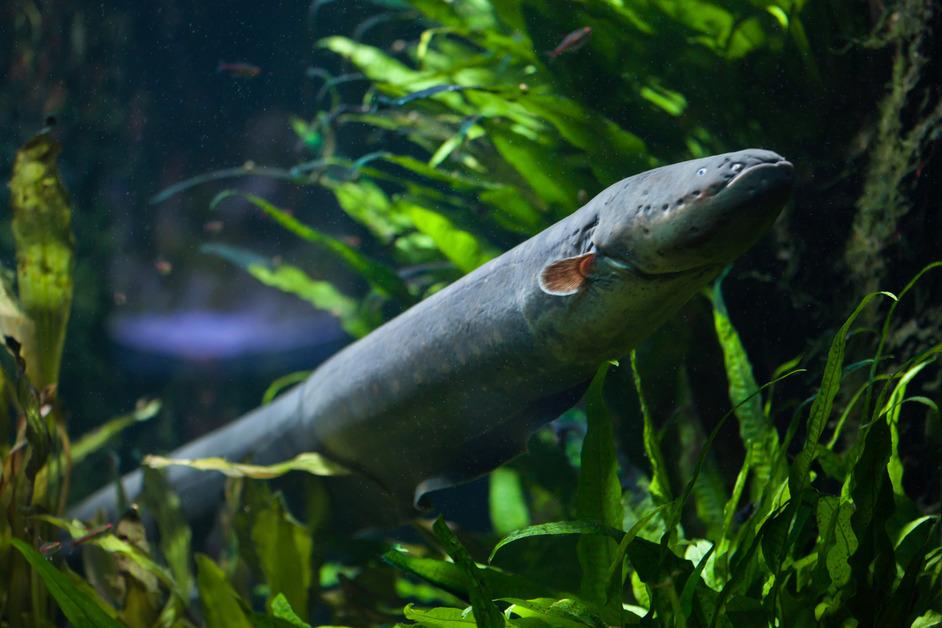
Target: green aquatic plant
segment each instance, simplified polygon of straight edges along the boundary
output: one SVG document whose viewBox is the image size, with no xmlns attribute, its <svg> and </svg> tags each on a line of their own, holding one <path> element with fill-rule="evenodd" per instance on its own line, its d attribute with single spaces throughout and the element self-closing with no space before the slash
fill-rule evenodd
<svg viewBox="0 0 942 628">
<path fill-rule="evenodd" d="M 599 497 L 620 508 L 621 486 L 610 482 L 617 473 L 608 417 L 600 413 L 602 369 L 586 396 L 589 429 L 584 442 L 579 501 L 591 496 L 596 508 L 576 507 L 581 520 L 536 525 L 515 531 L 496 544 L 487 562 L 495 568 L 497 551 L 511 543 L 551 543 L 559 535 L 579 535 L 576 551 L 582 569 L 569 594 L 516 601 L 511 587 L 490 593 L 504 602 L 504 616 L 510 626 L 518 619 L 538 617 L 548 625 L 626 625 L 654 619 L 658 625 L 731 626 L 744 622 L 748 625 L 808 625 L 857 623 L 879 625 L 937 625 L 942 618 L 934 607 L 942 590 L 942 546 L 939 542 L 939 516 L 921 514 L 902 489 L 896 429 L 904 403 L 927 405 L 934 421 L 939 421 L 938 403 L 922 396 L 905 397 L 907 386 L 921 370 L 937 363 L 940 345 L 931 348 L 866 383 L 879 400 L 856 440 L 841 448 L 820 442 L 826 425 L 830 422 L 835 399 L 848 372 L 843 363 L 845 341 L 858 314 L 876 295 L 865 298 L 835 335 L 815 401 L 795 417 L 807 416 L 806 430 L 798 454 L 791 459 L 761 407 L 762 388 L 755 385 L 747 357 L 723 304 L 718 280 L 712 293 L 718 336 L 724 352 L 733 410 L 715 427 L 700 456 L 701 464 L 724 421 L 734 414 L 739 421 L 745 451 L 743 469 L 750 469 L 754 486 L 749 499 L 753 506 L 747 518 L 728 518 L 715 539 L 687 538 L 678 516 L 702 468 L 699 464 L 680 496 L 646 512 L 628 533 Z M 409 568 L 409 562 L 400 558 L 389 562 L 469 600 L 474 593 L 475 582 L 467 580 L 461 589 L 427 563 L 421 571 Z M 451 608 L 420 613 L 410 606 L 405 615 L 422 626 L 443 626 L 468 619 L 468 609 Z M 652 540 L 636 536 L 644 521 L 660 514 L 668 517 L 670 523 Z M 843 459 L 838 473 L 828 463 L 813 471 L 814 460 L 832 455 Z M 728 505 L 735 510 L 743 494 L 739 480 Z M 630 581 L 634 599 L 626 602 L 623 586 Z M 540 573 L 522 570 L 518 576 L 540 580 Z M 596 543 L 596 553 L 584 557 L 590 539 Z M 885 318 L 883 341 L 893 315 L 892 308 Z M 621 544 L 610 569 L 611 550 L 619 540 Z M 756 423 L 773 436 L 756 436 Z M 597 553 L 600 547 L 608 548 L 607 559 Z M 757 452 L 750 442 L 765 443 Z M 652 459 L 651 473 L 657 473 L 658 464 Z"/>
<path fill-rule="evenodd" d="M 235 195 L 244 198 L 289 231 L 342 263 L 361 283 L 347 281 L 336 291 L 285 259 L 248 264 L 244 255 L 223 254 L 217 244 L 206 250 L 242 267 L 263 282 L 334 313 L 352 336 L 360 336 L 426 295 L 566 215 L 608 184 L 652 166 L 751 145 L 798 146 L 823 131 L 810 120 L 793 121 L 784 137 L 773 136 L 783 118 L 793 119 L 796 106 L 819 101 L 823 79 L 837 88 L 854 59 L 831 52 L 853 36 L 854 20 L 845 20 L 833 29 L 814 3 L 789 0 L 728 5 L 702 0 L 660 0 L 635 6 L 598 0 L 561 6 L 541 0 L 439 2 L 426 0 L 382 9 L 414 21 L 416 37 L 398 48 L 358 27 L 351 36 L 323 33 L 316 46 L 341 73 L 311 67 L 306 77 L 322 86 L 317 109 L 285 121 L 306 144 L 309 160 L 287 169 L 247 165 L 194 177 L 156 195 L 155 203 L 195 186 L 241 176 L 263 176 L 330 189 L 341 209 L 375 240 L 361 253 L 307 223 L 310 216 L 294 218 L 265 200 L 230 190 L 218 194 L 211 207 Z M 566 34 L 587 26 L 592 31 L 584 46 L 554 59 L 539 51 L 552 50 Z M 357 311 L 354 301 L 370 304 L 366 311 Z M 783 94 L 781 76 L 792 86 Z"/>
<path fill-rule="evenodd" d="M 51 555 L 92 540 L 89 529 L 84 529 L 70 542 L 55 541 L 58 522 L 55 516 L 65 508 L 72 468 L 131 424 L 150 419 L 160 410 L 159 401 L 144 402 L 132 412 L 112 419 L 83 437 L 70 441 L 65 425 L 68 414 L 58 398 L 59 373 L 73 293 L 73 238 L 70 225 L 73 211 L 57 165 L 61 145 L 45 130 L 27 141 L 18 151 L 10 182 L 13 240 L 17 265 L 15 289 L 5 269 L 0 297 L 0 331 L 4 339 L 0 352 L 0 517 L 0 622 L 12 626 L 50 625 L 57 615 L 56 604 L 74 625 L 117 625 L 115 612 L 77 574 L 66 568 L 55 568 L 47 561 Z"/>
<path fill-rule="evenodd" d="M 319 526 L 329 506 L 315 484 L 310 489 L 306 522 L 293 518 L 280 495 L 245 477 L 270 477 L 287 469 L 233 465 L 222 521 L 230 544 L 217 560 L 197 554 L 195 580 L 191 573 L 190 534 L 177 501 L 157 473 L 147 473 L 142 508 L 154 516 L 162 544 L 151 549 L 134 519 L 123 519 L 119 536 L 46 515 L 35 518 L 63 529 L 92 556 L 86 562 L 90 578 L 108 591 L 103 598 L 64 566 L 51 564 L 31 545 L 18 540 L 11 544 L 34 568 L 68 618 L 78 625 L 189 624 L 194 608 L 183 591 L 195 585 L 206 625 L 305 625 L 313 606 L 352 626 L 396 622 L 398 600 L 403 618 L 420 626 L 484 625 L 612 626 L 638 624 L 700 626 L 767 625 L 784 622 L 794 626 L 857 623 L 932 626 L 942 620 L 933 606 L 942 592 L 942 545 L 938 542 L 939 515 L 924 515 L 905 493 L 897 426 L 921 407 L 938 423 L 938 402 L 908 391 L 926 369 L 937 368 L 940 345 L 874 373 L 865 383 L 874 401 L 855 438 L 825 438 L 827 430 L 840 431 L 841 398 L 852 407 L 862 394 L 841 395 L 859 368 L 844 363 L 846 341 L 860 312 L 879 295 L 895 304 L 910 290 L 866 296 L 835 334 L 814 399 L 799 405 L 782 439 L 767 399 L 775 383 L 806 377 L 804 369 L 790 369 L 763 386 L 756 386 L 742 342 L 723 303 L 720 280 L 710 293 L 730 389 L 730 409 L 713 428 L 679 494 L 649 490 L 653 500 L 632 519 L 622 465 L 616 455 L 612 419 L 602 392 L 613 369 L 631 368 L 640 389 L 638 364 L 602 365 L 586 395 L 586 428 L 576 490 L 562 510 L 573 518 L 526 525 L 492 541 L 454 531 L 441 518 L 423 532 L 424 541 L 388 547 L 367 543 L 339 564 L 326 560 L 323 543 L 338 542 Z M 732 490 L 723 489 L 729 515 L 710 539 L 690 534 L 682 516 L 718 434 L 730 419 L 740 423 L 743 468 Z M 535 444 L 553 431 L 549 427 L 535 435 L 529 459 L 505 469 L 517 477 L 513 491 L 500 487 L 509 481 L 497 474 L 491 485 L 507 503 L 494 513 L 494 530 L 525 518 L 505 514 L 538 512 L 543 489 L 561 498 L 555 482 L 532 472 L 550 453 Z M 890 307 L 874 344 L 880 346 L 891 329 L 896 307 Z M 756 421 L 777 436 L 757 439 L 767 446 L 754 450 Z M 124 573 L 124 590 L 103 576 Z M 648 447 L 669 447 L 655 432 Z M 648 477 L 671 461 L 652 462 Z M 752 477 L 752 490 L 744 491 L 746 475 Z"/>
<path fill-rule="evenodd" d="M 600 188 L 631 172 L 664 162 L 724 150 L 732 144 L 793 146 L 821 131 L 810 121 L 790 124 L 787 136 L 774 136 L 777 120 L 819 98 L 824 80 L 837 85 L 850 58 L 831 52 L 853 31 L 853 19 L 830 31 L 812 2 L 763 2 L 729 7 L 701 0 L 633 5 L 593 1 L 560 8 L 537 0 L 513 2 L 412 2 L 425 21 L 420 36 L 400 54 L 379 43 L 332 35 L 317 44 L 355 68 L 355 83 L 317 71 L 331 95 L 330 108 L 291 126 L 330 140 L 310 148 L 313 159 L 290 169 L 264 173 L 299 184 L 323 186 L 379 246 L 370 248 L 377 264 L 398 271 L 403 288 L 394 294 L 363 267 L 347 266 L 367 284 L 371 300 L 393 305 L 364 325 L 350 323 L 351 309 L 324 304 L 355 335 L 565 215 Z M 876 423 L 890 413 L 860 415 L 853 401 L 880 397 L 879 387 L 900 381 L 899 373 L 870 373 L 823 444 L 844 377 L 856 370 L 843 365 L 845 345 L 856 312 L 835 337 L 819 392 L 810 400 L 771 399 L 774 384 L 796 369 L 797 360 L 782 365 L 767 386 L 760 387 L 717 283 L 709 295 L 733 409 L 708 435 L 696 418 L 683 418 L 678 429 L 693 434 L 686 442 L 670 443 L 648 405 L 639 357 L 631 356 L 630 369 L 643 423 L 643 449 L 652 466 L 627 493 L 612 442 L 613 428 L 602 398 L 603 372 L 587 397 L 585 437 L 562 456 L 549 430 L 535 435 L 528 460 L 503 468 L 490 479 L 493 529 L 510 534 L 495 544 L 488 563 L 471 564 L 439 523 L 430 546 L 385 552 L 385 561 L 401 570 L 395 589 L 415 602 L 404 609 L 405 618 L 430 626 L 496 622 L 494 600 L 510 624 L 528 621 L 543 625 L 614 625 L 653 620 L 666 625 L 788 622 L 801 625 L 866 618 L 858 607 L 877 569 L 893 563 L 901 571 L 917 553 L 926 559 L 918 575 L 881 585 L 885 594 L 918 599 L 909 608 L 884 609 L 887 621 L 934 620 L 928 605 L 938 590 L 939 552 L 930 541 L 937 518 L 923 519 L 913 504 L 882 505 L 883 522 L 894 521 L 877 554 L 855 556 L 854 538 L 865 533 L 851 487 L 880 485 L 879 468 L 862 455 Z M 730 487 L 711 457 L 710 446 L 726 421 L 736 421 L 745 454 Z M 325 591 L 335 617 L 352 617 L 352 624 L 394 620 L 380 593 L 366 584 L 374 599 L 338 603 Z M 537 51 L 554 47 L 565 34 L 587 24 L 593 36 L 581 50 L 550 61 Z M 278 223 L 322 249 L 327 236 L 294 219 Z M 375 147 L 343 142 L 348 129 L 374 128 Z M 313 302 L 302 283 L 275 282 L 249 269 L 264 282 Z M 345 578 L 370 584 L 376 566 L 367 562 Z M 696 455 L 685 467 L 661 453 L 678 448 Z M 862 428 L 857 440 L 841 434 L 850 415 Z M 217 178 L 212 173 L 177 186 L 170 193 Z M 259 199 L 248 199 L 270 216 L 279 210 Z M 776 83 L 784 71 L 793 89 L 785 95 Z M 559 569 L 559 551 L 570 551 L 568 569 Z M 724 85 L 705 84 L 722 67 Z M 454 562 L 433 557 L 441 546 Z M 897 474 L 899 454 L 886 459 Z"/>
</svg>

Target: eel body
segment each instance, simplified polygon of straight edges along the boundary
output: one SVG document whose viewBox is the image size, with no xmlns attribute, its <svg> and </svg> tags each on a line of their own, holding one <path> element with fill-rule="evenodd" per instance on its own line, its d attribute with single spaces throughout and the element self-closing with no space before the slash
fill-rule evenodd
<svg viewBox="0 0 942 628">
<path fill-rule="evenodd" d="M 530 433 L 577 402 L 601 361 L 622 357 L 675 312 L 726 265 L 751 246 L 773 222 L 786 201 L 792 185 L 792 165 L 771 151 L 751 149 L 665 166 L 630 177 L 607 188 L 574 213 L 420 303 L 325 361 L 309 378 L 271 403 L 169 454 L 177 458 L 221 457 L 270 465 L 304 452 L 317 452 L 357 472 L 345 481 L 344 493 L 361 493 L 377 525 L 389 525 L 414 515 L 427 493 L 478 477 L 524 451 Z M 221 497 L 223 476 L 174 466 L 167 475 L 191 519 L 212 512 Z M 115 515 L 116 490 L 106 486 L 72 510 L 74 516 L 87 519 L 97 512 Z M 140 470 L 124 477 L 124 492 L 133 500 L 142 487 Z"/>
</svg>

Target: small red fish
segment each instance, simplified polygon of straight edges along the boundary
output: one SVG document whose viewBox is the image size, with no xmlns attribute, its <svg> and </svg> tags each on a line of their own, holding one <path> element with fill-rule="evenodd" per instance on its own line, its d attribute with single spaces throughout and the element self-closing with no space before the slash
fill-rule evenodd
<svg viewBox="0 0 942 628">
<path fill-rule="evenodd" d="M 65 549 L 71 552 L 74 548 L 103 535 L 112 530 L 113 524 L 108 523 L 88 531 L 85 535 L 71 540 L 64 543 L 57 541 L 45 542 L 40 545 L 38 550 L 43 556 L 47 558 L 61 550 Z"/>
<path fill-rule="evenodd" d="M 564 37 L 557 47 L 546 53 L 551 58 L 556 58 L 565 53 L 569 52 L 573 52 L 585 45 L 591 36 L 592 32 L 591 27 L 585 26 L 570 33 Z"/>
<path fill-rule="evenodd" d="M 203 226 L 203 229 L 206 233 L 215 235 L 219 233 L 223 230 L 224 226 L 223 221 L 219 220 L 214 220 L 206 222 Z"/>
<path fill-rule="evenodd" d="M 224 62 L 220 61 L 217 66 L 217 73 L 226 74 L 233 77 L 247 79 L 254 78 L 260 75 L 262 71 L 260 67 L 250 63 L 242 62 Z"/>
</svg>

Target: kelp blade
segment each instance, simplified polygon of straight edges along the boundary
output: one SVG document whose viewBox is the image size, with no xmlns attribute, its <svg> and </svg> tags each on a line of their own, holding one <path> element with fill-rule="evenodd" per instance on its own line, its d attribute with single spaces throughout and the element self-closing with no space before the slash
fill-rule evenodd
<svg viewBox="0 0 942 628">
<path fill-rule="evenodd" d="M 157 469 L 173 466 L 183 466 L 203 471 L 216 471 L 233 478 L 246 477 L 257 479 L 273 479 L 292 471 L 300 471 L 319 476 L 345 475 L 351 473 L 346 468 L 315 453 L 309 452 L 300 454 L 290 460 L 268 466 L 231 462 L 221 458 L 175 459 L 152 455 L 146 456 L 141 464 Z"/>
<path fill-rule="evenodd" d="M 26 347 L 27 371 L 35 386 L 41 388 L 57 382 L 73 290 L 74 243 L 71 228 L 71 206 L 56 161 L 61 151 L 59 143 L 48 133 L 41 133 L 27 142 L 17 153 L 10 185 L 13 209 L 12 227 L 17 251 L 17 273 L 19 297 L 23 310 L 35 325 L 35 346 Z"/>
</svg>

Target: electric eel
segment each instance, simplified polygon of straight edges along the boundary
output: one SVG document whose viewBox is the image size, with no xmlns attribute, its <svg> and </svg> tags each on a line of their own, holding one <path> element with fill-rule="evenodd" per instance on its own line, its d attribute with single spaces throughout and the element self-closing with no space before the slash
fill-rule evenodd
<svg viewBox="0 0 942 628">
<path fill-rule="evenodd" d="M 477 478 L 525 451 L 528 435 L 578 402 L 601 362 L 623 357 L 768 230 L 786 202 L 792 187 L 793 165 L 772 151 L 749 149 L 660 167 L 614 183 L 572 214 L 418 304 L 330 358 L 306 380 L 271 402 L 169 454 L 173 458 L 221 457 L 270 465 L 312 451 L 355 471 L 352 476 L 326 479 L 332 495 L 359 496 L 376 525 L 391 525 L 416 515 L 429 493 Z M 168 480 L 179 495 L 188 519 L 212 513 L 222 497 L 223 475 L 176 466 L 168 470 Z M 91 518 L 96 511 L 115 516 L 116 489 L 106 486 L 70 511 L 77 518 Z M 129 500 L 141 493 L 142 473 L 136 470 L 121 480 Z"/>
</svg>

